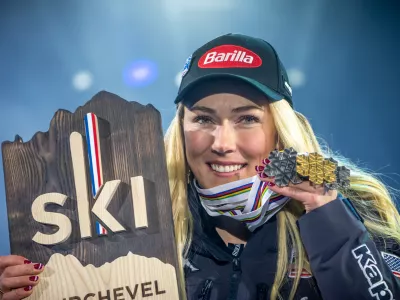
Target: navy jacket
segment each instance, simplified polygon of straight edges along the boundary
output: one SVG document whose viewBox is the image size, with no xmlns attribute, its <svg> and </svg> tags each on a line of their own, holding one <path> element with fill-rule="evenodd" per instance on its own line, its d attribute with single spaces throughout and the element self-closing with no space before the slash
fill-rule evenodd
<svg viewBox="0 0 400 300">
<path fill-rule="evenodd" d="M 373 299 L 380 300 L 395 299 L 400 300 L 400 248 L 398 244 L 378 239 L 371 239 L 359 216 L 347 199 L 339 198 L 301 217 L 298 222 L 301 238 L 309 258 L 313 276 L 303 271 L 295 299 L 303 300 L 354 300 Z M 238 245 L 230 245 L 226 246 L 215 230 L 215 218 L 208 216 L 202 207 L 193 186 L 188 186 L 190 208 L 194 218 L 194 236 L 185 265 L 187 300 L 201 299 L 206 300 L 256 299 L 260 300 L 269 298 L 275 275 L 277 259 L 277 218 L 272 218 L 252 234 L 245 247 Z M 292 278 L 288 269 L 286 282 L 281 291 L 283 298 L 288 300 Z"/>
</svg>

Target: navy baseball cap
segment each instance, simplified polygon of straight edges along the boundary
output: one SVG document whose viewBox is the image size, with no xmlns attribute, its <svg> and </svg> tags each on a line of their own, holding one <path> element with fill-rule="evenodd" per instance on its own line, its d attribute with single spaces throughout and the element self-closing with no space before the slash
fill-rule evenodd
<svg viewBox="0 0 400 300">
<path fill-rule="evenodd" d="M 229 34 L 220 36 L 207 43 L 195 51 L 187 60 L 182 72 L 182 78 L 175 104 L 181 102 L 187 92 L 195 85 L 205 80 L 215 78 L 234 78 L 243 80 L 259 90 L 266 95 L 270 102 L 274 102 L 284 99 L 293 107 L 292 91 L 286 71 L 275 50 L 269 43 L 261 39 L 239 34 Z"/>
</svg>

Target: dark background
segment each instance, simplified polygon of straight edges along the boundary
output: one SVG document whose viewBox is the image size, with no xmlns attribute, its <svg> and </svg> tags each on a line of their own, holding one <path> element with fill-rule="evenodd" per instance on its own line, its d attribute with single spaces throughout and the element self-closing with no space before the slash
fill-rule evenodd
<svg viewBox="0 0 400 300">
<path fill-rule="evenodd" d="M 189 55 L 198 47 L 216 36 L 230 32 L 236 32 L 262 37 L 274 45 L 289 73 L 294 93 L 295 108 L 309 118 L 318 136 L 326 141 L 331 148 L 364 167 L 381 174 L 383 180 L 393 188 L 400 189 L 398 149 L 400 145 L 399 89 L 400 69 L 400 3 L 396 0 L 334 0 L 275 1 L 255 0 L 166 0 L 96 1 L 92 0 L 48 1 L 4 1 L 0 1 L 0 141 L 11 140 L 19 133 L 26 142 L 38 131 L 47 131 L 54 112 L 61 108 L 73 111 L 101 90 L 107 90 L 131 101 L 153 104 L 162 114 L 164 131 L 172 119 L 175 109 L 173 101 L 177 91 L 177 76 Z M 3 171 L 0 165 L 0 255 L 9 254 L 9 246 Z"/>
</svg>

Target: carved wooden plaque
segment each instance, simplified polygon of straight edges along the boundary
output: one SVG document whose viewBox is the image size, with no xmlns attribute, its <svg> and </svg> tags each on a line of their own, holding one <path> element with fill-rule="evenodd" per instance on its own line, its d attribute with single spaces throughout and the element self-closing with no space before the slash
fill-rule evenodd
<svg viewBox="0 0 400 300">
<path fill-rule="evenodd" d="M 174 239 L 172 214 L 160 113 L 152 106 L 129 102 L 109 92 L 101 92 L 73 113 L 63 110 L 58 110 L 51 121 L 49 131 L 36 133 L 30 141 L 24 142 L 17 136 L 15 142 L 2 142 L 2 148 L 11 248 L 11 252 L 46 265 L 39 282 L 29 299 L 57 300 L 132 299 L 179 299 L 177 256 Z"/>
</svg>

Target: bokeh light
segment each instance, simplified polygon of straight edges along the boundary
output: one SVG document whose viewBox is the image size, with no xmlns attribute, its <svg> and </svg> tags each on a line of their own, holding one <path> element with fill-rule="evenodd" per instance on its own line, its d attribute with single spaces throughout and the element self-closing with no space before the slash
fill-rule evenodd
<svg viewBox="0 0 400 300">
<path fill-rule="evenodd" d="M 291 68 L 287 70 L 287 71 L 290 83 L 292 87 L 300 87 L 304 85 L 306 81 L 305 74 L 299 69 L 295 68 Z"/>
<path fill-rule="evenodd" d="M 79 71 L 73 76 L 72 81 L 73 88 L 79 91 L 84 91 L 88 89 L 92 86 L 93 82 L 93 75 L 88 71 Z"/>
<path fill-rule="evenodd" d="M 156 80 L 158 76 L 158 70 L 157 65 L 155 62 L 148 60 L 136 60 L 128 65 L 123 72 L 123 76 L 125 84 L 132 87 L 141 87 L 148 86 Z"/>
<path fill-rule="evenodd" d="M 181 83 L 182 79 L 182 71 L 180 71 L 176 74 L 175 79 L 174 81 L 176 86 L 179 87 Z"/>
</svg>

